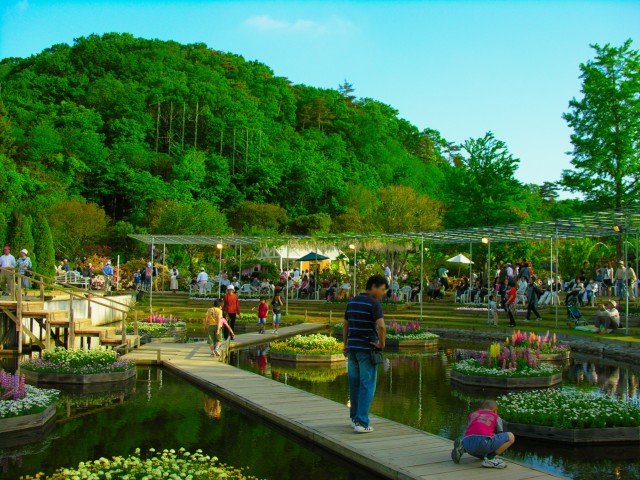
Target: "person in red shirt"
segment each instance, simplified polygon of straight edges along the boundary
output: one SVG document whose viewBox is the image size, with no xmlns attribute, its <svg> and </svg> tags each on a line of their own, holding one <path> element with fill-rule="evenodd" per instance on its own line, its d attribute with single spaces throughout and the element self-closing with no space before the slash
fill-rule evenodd
<svg viewBox="0 0 640 480">
<path fill-rule="evenodd" d="M 515 314 L 517 298 L 517 291 L 515 285 L 515 281 L 511 280 L 507 288 L 507 296 L 505 305 L 505 309 L 508 315 L 510 323 L 509 326 L 514 327 L 516 326 L 515 318 Z"/>
<path fill-rule="evenodd" d="M 265 299 L 267 298 L 261 297 L 260 302 L 258 306 L 258 318 L 259 332 L 257 333 L 264 334 L 265 330 L 266 321 L 268 314 L 269 307 Z"/>
<path fill-rule="evenodd" d="M 483 460 L 482 466 L 486 468 L 506 468 L 507 463 L 496 457 L 514 444 L 515 436 L 510 432 L 504 432 L 502 422 L 498 414 L 498 404 L 493 400 L 486 400 L 481 404 L 481 408 L 469 414 L 469 422 L 463 437 L 456 439 L 451 455 L 453 462 L 458 463 L 465 452 Z"/>
<path fill-rule="evenodd" d="M 236 293 L 233 285 L 232 284 L 227 287 L 227 292 L 224 298 L 223 310 L 226 317 L 232 330 L 236 329 L 235 328 L 235 324 L 237 316 L 240 315 L 240 308 L 239 299 Z M 227 339 L 229 334 L 225 330 L 225 339 Z"/>
</svg>

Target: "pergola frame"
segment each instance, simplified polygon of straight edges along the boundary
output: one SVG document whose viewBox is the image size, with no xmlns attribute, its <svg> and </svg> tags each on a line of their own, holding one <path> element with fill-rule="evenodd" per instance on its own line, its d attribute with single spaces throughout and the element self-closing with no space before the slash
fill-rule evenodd
<svg viewBox="0 0 640 480">
<path fill-rule="evenodd" d="M 567 239 L 607 237 L 624 235 L 624 261 L 627 266 L 629 235 L 635 235 L 636 266 L 636 275 L 638 271 L 640 221 L 640 208 L 614 211 L 603 211 L 570 219 L 561 219 L 509 225 L 420 232 L 391 233 L 340 234 L 257 236 L 168 235 L 160 234 L 132 234 L 128 236 L 149 245 L 165 245 L 222 246 L 239 247 L 241 260 L 242 246 L 279 245 L 289 245 L 293 243 L 307 243 L 316 248 L 319 243 L 349 242 L 354 248 L 354 260 L 357 253 L 357 243 L 369 240 L 417 242 L 421 245 L 421 275 L 420 316 L 423 320 L 424 268 L 424 242 L 443 245 L 469 244 L 471 255 L 473 243 L 486 243 L 489 249 L 491 243 L 519 242 L 524 240 L 551 241 L 550 273 L 553 282 L 553 271 L 558 272 L 559 239 Z M 627 291 L 626 300 L 626 328 L 628 334 L 629 304 L 629 295 Z M 553 260 L 554 240 L 556 241 L 555 268 Z M 556 301 L 556 327 L 558 323 L 558 306 Z M 287 283 L 287 314 L 289 292 Z"/>
</svg>

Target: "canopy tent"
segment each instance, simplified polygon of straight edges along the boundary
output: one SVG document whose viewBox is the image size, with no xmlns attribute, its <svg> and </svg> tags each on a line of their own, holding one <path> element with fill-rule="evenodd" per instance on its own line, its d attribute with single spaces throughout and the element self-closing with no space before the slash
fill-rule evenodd
<svg viewBox="0 0 640 480">
<path fill-rule="evenodd" d="M 300 258 L 309 252 L 309 248 L 291 247 L 287 247 L 287 245 L 283 245 L 279 246 L 265 246 L 261 248 L 256 256 L 257 260 L 268 260 L 278 262 L 282 272 L 283 269 L 283 264 L 288 261 L 300 261 Z M 342 251 L 336 247 L 329 247 L 325 248 L 320 248 L 314 251 L 325 257 L 331 262 L 343 257 L 344 255 Z"/>
<path fill-rule="evenodd" d="M 297 259 L 300 262 L 316 262 L 320 261 L 331 260 L 327 256 L 320 254 L 316 252 L 309 252 L 309 253 Z"/>
<path fill-rule="evenodd" d="M 447 262 L 454 263 L 462 264 L 466 264 L 469 265 L 475 263 L 472 261 L 464 255 L 463 254 L 459 254 L 455 256 L 448 259 L 447 258 Z"/>
</svg>

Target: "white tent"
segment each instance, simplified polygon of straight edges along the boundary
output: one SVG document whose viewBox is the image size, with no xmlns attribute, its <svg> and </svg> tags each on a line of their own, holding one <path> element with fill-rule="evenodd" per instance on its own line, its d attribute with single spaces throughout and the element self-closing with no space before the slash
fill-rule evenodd
<svg viewBox="0 0 640 480">
<path fill-rule="evenodd" d="M 463 264 L 473 264 L 474 262 L 472 261 L 464 255 L 463 254 L 459 254 L 455 256 L 448 259 L 447 262 Z"/>
<path fill-rule="evenodd" d="M 287 260 L 295 262 L 300 258 L 307 254 L 311 251 L 309 247 L 305 248 L 289 247 L 289 248 L 285 245 L 278 247 L 264 247 L 260 249 L 256 257 L 259 260 L 270 260 L 279 263 L 279 267 L 282 272 L 283 268 L 283 263 L 287 261 Z M 331 247 L 323 249 L 311 249 L 321 255 L 328 257 L 330 261 L 334 261 L 344 254 L 341 250 L 336 247 Z"/>
</svg>

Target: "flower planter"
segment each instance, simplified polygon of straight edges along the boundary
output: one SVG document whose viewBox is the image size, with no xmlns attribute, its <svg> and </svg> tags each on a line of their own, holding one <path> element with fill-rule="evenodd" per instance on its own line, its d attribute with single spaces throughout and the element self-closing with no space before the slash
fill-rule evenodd
<svg viewBox="0 0 640 480">
<path fill-rule="evenodd" d="M 55 403 L 48 407 L 42 412 L 34 414 L 25 415 L 14 417 L 0 419 L 0 435 L 10 434 L 19 431 L 41 428 L 51 420 L 56 415 L 56 408 Z"/>
<path fill-rule="evenodd" d="M 640 443 L 640 427 L 587 428 L 581 429 L 564 429 L 547 426 L 522 424 L 516 423 L 504 422 L 505 430 L 512 432 L 514 435 L 532 438 L 549 440 L 557 442 L 577 444 L 605 444 L 629 442 Z"/>
<path fill-rule="evenodd" d="M 344 355 L 340 354 L 316 355 L 290 354 L 270 352 L 270 359 L 273 361 L 277 361 L 297 363 L 331 364 L 346 361 Z"/>
<path fill-rule="evenodd" d="M 566 350 L 557 353 L 543 354 L 539 354 L 539 360 L 546 362 L 562 362 L 570 360 L 570 350 Z"/>
<path fill-rule="evenodd" d="M 42 384 L 88 384 L 101 383 L 122 382 L 130 379 L 136 376 L 136 367 L 122 372 L 116 372 L 80 375 L 72 374 L 48 373 L 41 373 L 22 369 L 22 372 L 25 376 L 27 381 L 31 383 Z"/>
<path fill-rule="evenodd" d="M 521 377 L 499 376 L 469 375 L 453 370 L 451 372 L 451 381 L 464 385 L 490 388 L 509 389 L 547 388 L 561 383 L 562 377 L 561 373 L 546 376 L 534 377 Z"/>
<path fill-rule="evenodd" d="M 439 338 L 433 339 L 387 339 L 387 348 L 396 349 L 422 349 L 437 350 Z"/>
</svg>

